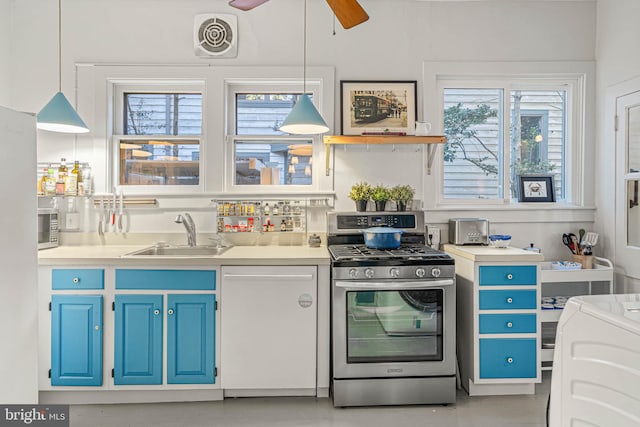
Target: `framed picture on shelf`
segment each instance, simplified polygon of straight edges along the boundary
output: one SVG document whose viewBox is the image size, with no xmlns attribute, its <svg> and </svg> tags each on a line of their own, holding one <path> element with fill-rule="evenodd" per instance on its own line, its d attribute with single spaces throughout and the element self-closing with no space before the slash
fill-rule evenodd
<svg viewBox="0 0 640 427">
<path fill-rule="evenodd" d="M 555 202 L 555 190 L 553 176 L 551 175 L 518 175 L 518 198 L 519 202 Z"/>
<path fill-rule="evenodd" d="M 415 131 L 415 125 L 417 113 L 417 81 L 341 81 L 341 126 L 343 135 L 384 134 L 413 135 Z"/>
</svg>

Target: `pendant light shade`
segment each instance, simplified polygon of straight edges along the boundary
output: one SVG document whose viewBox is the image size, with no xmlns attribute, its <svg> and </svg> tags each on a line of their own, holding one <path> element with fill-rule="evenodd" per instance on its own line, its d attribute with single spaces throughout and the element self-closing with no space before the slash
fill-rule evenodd
<svg viewBox="0 0 640 427">
<path fill-rule="evenodd" d="M 306 17 L 307 13 L 307 0 L 304 1 L 303 50 L 303 92 L 298 101 L 280 127 L 280 130 L 292 134 L 298 134 L 309 135 L 326 133 L 330 129 L 306 93 L 306 43 L 307 21 Z"/>
<path fill-rule="evenodd" d="M 90 131 L 87 126 L 74 109 L 62 92 L 58 92 L 54 96 L 43 108 L 37 115 L 37 128 L 49 131 L 69 133 L 85 133 Z"/>
<path fill-rule="evenodd" d="M 303 94 L 299 98 L 296 104 L 280 127 L 280 130 L 292 134 L 320 134 L 329 131 L 329 128 L 307 95 Z"/>
<path fill-rule="evenodd" d="M 61 0 L 58 0 L 58 91 L 54 96 L 42 109 L 37 116 L 37 128 L 49 131 L 67 133 L 86 133 L 90 130 L 61 91 L 61 52 L 62 48 L 61 43 Z"/>
</svg>

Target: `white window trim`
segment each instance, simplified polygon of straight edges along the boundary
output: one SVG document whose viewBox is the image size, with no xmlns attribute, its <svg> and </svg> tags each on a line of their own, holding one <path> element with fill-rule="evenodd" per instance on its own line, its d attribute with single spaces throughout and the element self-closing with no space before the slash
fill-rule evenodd
<svg viewBox="0 0 640 427">
<path fill-rule="evenodd" d="M 182 194 L 203 193 L 206 174 L 203 162 L 206 157 L 207 151 L 205 133 L 206 135 L 206 107 L 205 84 L 204 80 L 176 79 L 171 81 L 160 79 L 141 79 L 113 80 L 109 81 L 114 95 L 113 110 L 112 143 L 110 156 L 111 162 L 110 181 L 113 187 L 121 188 L 124 194 L 134 195 L 157 194 Z M 195 140 L 199 142 L 200 157 L 199 164 L 199 183 L 195 185 L 120 185 L 119 181 L 120 171 L 119 152 L 119 145 L 121 140 L 146 140 L 148 139 L 161 139 L 169 141 Z M 121 133 L 124 129 L 124 107 L 123 100 L 125 92 L 144 93 L 192 93 L 202 94 L 202 120 L 201 135 L 167 135 L 163 134 L 131 135 Z"/>
<path fill-rule="evenodd" d="M 225 166 L 224 177 L 224 191 L 236 194 L 288 194 L 325 193 L 333 190 L 333 179 L 324 175 L 324 152 L 321 135 L 236 135 L 235 124 L 235 105 L 236 95 L 240 93 L 302 93 L 303 83 L 299 76 L 282 78 L 282 74 L 275 73 L 272 67 L 255 68 L 255 74 L 244 78 L 232 77 L 225 79 L 225 106 L 226 104 L 224 162 Z M 313 153 L 312 174 L 313 180 L 311 185 L 238 185 L 234 184 L 235 170 L 235 159 L 233 147 L 235 140 L 249 140 L 251 139 L 270 140 L 292 140 L 309 139 L 313 141 Z M 312 67 L 307 70 L 308 74 L 306 81 L 306 92 L 312 94 L 313 102 L 329 127 L 333 130 L 333 116 L 331 107 L 334 103 L 334 85 L 333 68 L 327 67 Z M 259 78 L 254 76 L 264 76 Z"/>
<path fill-rule="evenodd" d="M 457 80 L 461 82 L 473 82 L 474 87 L 479 87 L 492 81 L 509 78 L 526 79 L 546 78 L 552 84 L 569 80 L 574 81 L 571 96 L 575 97 L 576 110 L 567 103 L 567 149 L 565 160 L 570 187 L 566 187 L 566 195 L 571 198 L 569 203 L 541 204 L 525 204 L 503 200 L 451 200 L 442 198 L 443 171 L 443 148 L 440 148 L 439 161 L 435 163 L 432 171 L 434 183 L 425 186 L 429 194 L 425 194 L 425 208 L 440 210 L 475 207 L 482 209 L 499 206 L 509 209 L 564 209 L 568 207 L 582 207 L 593 204 L 594 196 L 593 189 L 584 187 L 584 171 L 587 164 L 592 169 L 595 162 L 593 151 L 585 154 L 585 141 L 588 135 L 594 135 L 595 110 L 594 106 L 595 92 L 594 85 L 595 65 L 592 61 L 563 62 L 438 62 L 424 61 L 423 66 L 424 94 L 423 99 L 424 120 L 432 123 L 434 134 L 443 134 L 443 96 L 441 80 Z M 504 109 L 508 108 L 510 100 L 506 91 Z M 507 162 L 509 153 L 505 154 Z M 527 85 L 527 89 L 535 87 Z M 509 134 L 507 127 L 505 135 Z M 503 181 L 509 178 L 504 176 Z"/>
</svg>

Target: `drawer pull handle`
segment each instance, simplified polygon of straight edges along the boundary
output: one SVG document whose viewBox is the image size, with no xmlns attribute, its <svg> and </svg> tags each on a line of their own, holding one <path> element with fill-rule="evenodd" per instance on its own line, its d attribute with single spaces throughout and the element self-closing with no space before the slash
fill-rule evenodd
<svg viewBox="0 0 640 427">
<path fill-rule="evenodd" d="M 512 357 L 508 357 L 506 360 L 508 364 L 512 364 L 514 361 Z"/>
<path fill-rule="evenodd" d="M 174 314 L 174 310 L 173 309 L 169 309 L 168 312 L 169 315 L 173 315 Z"/>
<path fill-rule="evenodd" d="M 73 283 L 76 284 L 78 284 L 80 282 L 80 278 L 76 277 L 73 278 Z"/>
<path fill-rule="evenodd" d="M 99 331 L 100 330 L 100 326 L 99 325 L 95 325 L 95 327 L 94 327 L 96 331 Z"/>
<path fill-rule="evenodd" d="M 158 315 L 160 314 L 160 310 L 156 309 L 154 311 L 154 315 Z"/>
<path fill-rule="evenodd" d="M 511 328 L 513 327 L 513 323 L 511 322 L 507 322 L 506 326 L 508 327 L 506 328 Z"/>
<path fill-rule="evenodd" d="M 509 297 L 506 299 L 507 304 L 508 303 L 509 304 L 513 303 L 513 298 Z"/>
<path fill-rule="evenodd" d="M 512 280 L 513 279 L 513 275 L 512 274 L 508 274 L 507 277 L 508 280 Z"/>
</svg>

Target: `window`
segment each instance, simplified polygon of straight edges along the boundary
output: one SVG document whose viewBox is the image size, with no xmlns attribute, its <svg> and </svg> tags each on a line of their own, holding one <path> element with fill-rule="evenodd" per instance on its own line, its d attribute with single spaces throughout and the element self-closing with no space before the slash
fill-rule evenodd
<svg viewBox="0 0 640 427">
<path fill-rule="evenodd" d="M 572 89 L 576 83 L 572 81 L 551 81 L 547 78 L 542 79 L 513 77 L 500 80 L 459 81 L 455 79 L 444 79 L 438 83 L 442 89 L 444 133 L 447 137 L 444 153 L 442 198 L 446 200 L 478 200 L 517 201 L 518 176 L 530 174 L 553 174 L 557 200 L 566 200 L 569 175 L 567 167 L 567 150 L 572 146 L 568 138 L 568 106 L 574 100 Z"/>
<path fill-rule="evenodd" d="M 292 91 L 267 92 L 238 90 L 234 93 L 232 110 L 233 114 L 233 128 L 236 132 L 231 138 L 231 150 L 233 158 L 233 167 L 232 186 L 280 186 L 309 188 L 313 186 L 313 157 L 314 141 L 313 137 L 292 136 L 278 129 L 296 103 L 300 94 Z"/>
<path fill-rule="evenodd" d="M 118 86 L 116 92 L 116 111 L 122 114 L 116 114 L 114 136 L 116 159 L 115 184 L 121 186 L 156 186 L 160 187 L 181 186 L 200 187 L 200 161 L 203 120 L 203 101 L 202 92 L 179 85 L 172 87 L 152 85 L 142 83 L 138 85 L 129 84 Z"/>
</svg>

